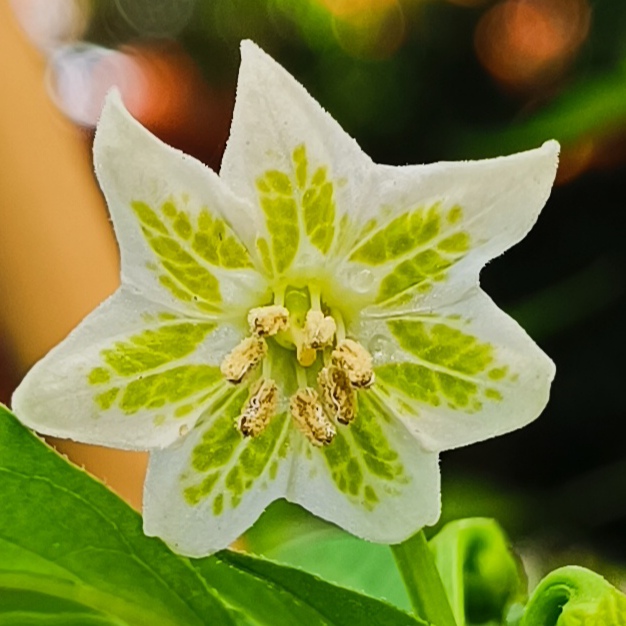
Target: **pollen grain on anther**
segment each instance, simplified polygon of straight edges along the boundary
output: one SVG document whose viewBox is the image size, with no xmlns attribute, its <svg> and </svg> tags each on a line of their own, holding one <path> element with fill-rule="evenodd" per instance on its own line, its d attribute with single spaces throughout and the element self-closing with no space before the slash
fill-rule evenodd
<svg viewBox="0 0 626 626">
<path fill-rule="evenodd" d="M 254 308 L 250 310 L 247 317 L 250 331 L 257 336 L 273 336 L 287 329 L 289 325 L 289 310 L 283 306 L 277 305 L 270 305 L 268 306 Z"/>
<path fill-rule="evenodd" d="M 320 311 L 310 309 L 307 313 L 304 329 L 304 340 L 306 345 L 315 350 L 319 350 L 332 344 L 337 328 L 335 320 L 330 316 L 326 316 Z"/>
<path fill-rule="evenodd" d="M 244 407 L 237 421 L 237 427 L 244 437 L 255 437 L 261 434 L 269 424 L 276 413 L 278 404 L 279 392 L 275 380 L 262 378 L 253 386 L 249 398 Z"/>
<path fill-rule="evenodd" d="M 369 352 L 359 343 L 351 339 L 344 339 L 338 343 L 335 349 L 332 353 L 332 359 L 333 363 L 345 371 L 353 387 L 360 388 L 366 388 L 371 386 L 374 381 L 373 360 Z"/>
<path fill-rule="evenodd" d="M 356 416 L 357 407 L 355 390 L 352 386 L 347 374 L 343 369 L 334 365 L 330 365 L 321 369 L 318 375 L 318 383 L 320 391 L 321 402 L 325 411 L 331 418 L 344 425 L 351 423 Z"/>
<path fill-rule="evenodd" d="M 248 372 L 256 367 L 263 359 L 267 354 L 268 348 L 264 339 L 257 336 L 252 336 L 244 339 L 225 357 L 221 364 L 220 368 L 222 373 L 227 380 L 232 383 L 240 383 Z"/>
<path fill-rule="evenodd" d="M 310 387 L 305 387 L 298 390 L 290 399 L 290 406 L 291 414 L 297 426 L 312 444 L 316 446 L 324 446 L 330 444 L 333 440 L 336 434 L 336 428 L 325 414 L 318 395 L 316 391 Z"/>
</svg>

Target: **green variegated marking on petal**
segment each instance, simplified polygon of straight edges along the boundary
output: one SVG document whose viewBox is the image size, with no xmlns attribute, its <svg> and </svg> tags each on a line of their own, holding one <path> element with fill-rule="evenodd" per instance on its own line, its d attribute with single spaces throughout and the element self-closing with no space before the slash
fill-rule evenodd
<svg viewBox="0 0 626 626">
<path fill-rule="evenodd" d="M 439 235 L 441 227 L 442 210 L 440 204 L 437 203 L 429 207 L 421 207 L 398 216 L 385 226 L 376 230 L 374 222 L 369 229 L 369 237 L 350 255 L 349 260 L 370 265 L 381 265 L 400 258 L 416 249 L 429 243 Z"/>
<path fill-rule="evenodd" d="M 270 236 L 271 246 L 262 238 L 256 242 L 265 267 L 271 273 L 272 265 L 279 274 L 285 272 L 291 265 L 296 257 L 301 241 L 301 229 L 305 233 L 312 245 L 324 254 L 328 253 L 335 237 L 335 224 L 336 212 L 333 181 L 329 179 L 327 167 L 318 165 L 313 169 L 308 158 L 305 144 L 300 144 L 292 152 L 291 172 L 269 170 L 257 179 L 256 184 L 260 204 L 266 218 L 267 230 Z"/>
<path fill-rule="evenodd" d="M 267 273 L 270 277 L 274 274 L 272 258 L 270 249 L 268 243 L 266 239 L 261 237 L 257 239 L 256 244 L 257 249 L 259 253 L 264 267 Z"/>
<path fill-rule="evenodd" d="M 435 282 L 445 281 L 449 269 L 465 256 L 470 247 L 470 239 L 468 233 L 460 232 L 440 240 L 435 247 L 423 250 L 414 256 L 399 263 L 381 282 L 376 299 L 378 304 L 397 305 L 412 298 L 416 293 L 425 293 L 431 290 Z"/>
<path fill-rule="evenodd" d="M 471 401 L 478 395 L 479 386 L 475 383 L 444 372 L 434 370 L 426 366 L 408 362 L 383 365 L 376 369 L 377 381 L 402 392 L 403 394 L 416 401 L 438 407 L 445 401 L 450 408 L 461 409 L 478 410 L 483 407 L 479 403 L 475 405 Z"/>
<path fill-rule="evenodd" d="M 387 321 L 388 328 L 403 349 L 423 360 L 463 374 L 474 375 L 484 372 L 494 363 L 494 348 L 492 344 L 482 342 L 477 338 L 458 329 L 440 322 L 411 321 L 406 319 Z"/>
<path fill-rule="evenodd" d="M 248 396 L 248 390 L 241 390 L 232 394 L 226 403 L 217 410 L 209 411 L 209 422 L 198 427 L 206 429 L 197 445 L 193 449 L 190 460 L 193 484 L 182 487 L 185 500 L 193 507 L 208 498 L 212 501 L 211 507 L 214 515 L 221 515 L 225 510 L 235 508 L 239 505 L 244 494 L 253 487 L 260 488 L 259 480 L 272 480 L 276 475 L 276 466 L 272 461 L 277 457 L 287 434 L 289 422 L 285 413 L 274 416 L 266 430 L 257 437 L 244 438 L 236 427 L 236 421 Z M 183 483 L 189 482 L 189 473 L 183 477 Z"/>
<path fill-rule="evenodd" d="M 105 368 L 101 367 L 96 368 L 92 369 L 88 376 L 88 382 L 92 385 L 104 384 L 109 382 L 111 378 L 111 372 Z"/>
<path fill-rule="evenodd" d="M 192 247 L 203 259 L 215 266 L 229 269 L 252 268 L 253 264 L 247 249 L 238 239 L 224 220 L 215 217 L 204 207 L 198 217 L 198 230 L 193 233 Z"/>
<path fill-rule="evenodd" d="M 442 255 L 435 250 L 424 250 L 412 258 L 398 264 L 391 273 L 382 280 L 375 302 L 381 304 L 393 299 L 395 305 L 409 300 L 414 293 L 425 293 L 432 289 L 433 282 L 445 279 L 446 270 L 450 268 L 454 262 L 451 258 Z"/>
<path fill-rule="evenodd" d="M 163 366 L 183 358 L 194 352 L 216 326 L 211 323 L 180 322 L 168 323 L 156 328 L 149 328 L 122 341 L 117 341 L 112 346 L 101 351 L 102 365 L 94 368 L 87 374 L 87 381 L 92 387 L 105 388 L 94 396 L 94 400 L 101 410 L 110 410 L 114 405 L 129 416 L 143 409 L 152 409 L 171 405 L 175 416 L 180 417 L 192 411 L 199 402 L 204 401 L 223 380 L 218 367 L 203 365 L 181 365 L 162 370 Z M 180 406 L 180 402 L 193 397 L 195 403 Z"/>
<path fill-rule="evenodd" d="M 197 399 L 198 404 L 211 395 L 211 390 L 224 381 L 218 367 L 203 365 L 182 365 L 165 371 L 138 378 L 127 384 L 119 400 L 119 408 L 128 415 L 135 413 L 142 409 L 152 409 L 176 404 L 195 396 L 201 396 Z"/>
<path fill-rule="evenodd" d="M 260 204 L 265 214 L 267 229 L 271 239 L 271 252 L 277 271 L 281 273 L 288 269 L 295 257 L 299 246 L 300 231 L 297 205 L 291 180 L 288 175 L 277 170 L 268 170 L 257 181 L 257 188 Z"/>
<path fill-rule="evenodd" d="M 101 355 L 104 362 L 110 369 L 99 367 L 93 369 L 89 374 L 89 384 L 97 384 L 109 382 L 111 375 L 111 371 L 120 376 L 128 377 L 143 373 L 190 354 L 203 342 L 206 337 L 216 326 L 211 323 L 198 323 L 185 322 L 168 324 L 155 329 L 149 329 L 132 336 L 128 340 L 115 342 L 112 347 L 103 349 Z"/>
<path fill-rule="evenodd" d="M 394 263 L 394 267 L 381 281 L 376 299 L 377 304 L 397 305 L 419 293 L 429 292 L 435 282 L 445 280 L 448 270 L 469 252 L 471 242 L 469 234 L 461 229 L 459 223 L 462 217 L 462 209 L 457 205 L 445 211 L 438 202 L 427 207 L 422 207 L 403 213 L 381 228 L 374 222 L 367 224 L 358 241 L 363 241 L 349 256 L 350 261 L 375 266 Z"/>
<path fill-rule="evenodd" d="M 383 424 L 389 422 L 390 418 L 384 410 L 365 392 L 360 392 L 359 397 L 359 405 L 357 416 L 349 427 L 340 427 L 333 442 L 321 449 L 333 480 L 340 491 L 350 498 L 360 503 L 370 511 L 386 496 L 396 491 L 394 484 L 404 484 L 408 479 L 403 465 L 396 451 L 390 445 L 384 432 Z"/>
<path fill-rule="evenodd" d="M 141 223 L 143 233 L 158 262 L 155 269 L 158 273 L 160 283 L 170 291 L 176 298 L 186 302 L 196 303 L 197 308 L 207 311 L 219 310 L 215 305 L 222 301 L 218 280 L 200 261 L 196 254 L 191 248 L 188 241 L 177 233 L 173 225 L 179 213 L 172 202 L 166 202 L 160 209 L 161 216 L 144 202 L 134 200 L 130 205 Z M 167 221 L 172 222 L 172 229 L 167 228 Z"/>
<path fill-rule="evenodd" d="M 405 319 L 387 322 L 389 329 L 401 348 L 415 356 L 420 362 L 403 362 L 389 363 L 376 368 L 377 379 L 382 385 L 391 387 L 413 400 L 436 407 L 444 404 L 450 408 L 474 412 L 480 410 L 484 400 L 498 402 L 503 400 L 502 390 L 495 388 L 494 383 L 506 376 L 509 367 L 496 364 L 493 345 L 481 341 L 472 335 L 443 323 L 417 321 Z M 496 373 L 495 379 L 492 372 Z"/>
<path fill-rule="evenodd" d="M 102 410 L 106 410 L 110 409 L 117 398 L 120 391 L 119 387 L 113 387 L 102 393 L 96 395 L 94 399 L 96 403 Z"/>
<path fill-rule="evenodd" d="M 306 152 L 306 148 L 304 144 L 302 144 L 295 148 L 292 154 L 292 159 L 294 164 L 296 181 L 299 189 L 303 190 L 306 184 L 307 179 L 308 163 Z"/>
<path fill-rule="evenodd" d="M 293 159 L 298 185 L 302 191 L 302 205 L 305 230 L 312 244 L 324 254 L 328 252 L 332 244 L 335 232 L 335 216 L 336 212 L 334 198 L 334 185 L 327 177 L 327 168 L 323 166 L 316 169 L 310 180 L 307 180 L 307 170 L 308 164 L 305 145 L 301 145 L 294 150 Z"/>
</svg>

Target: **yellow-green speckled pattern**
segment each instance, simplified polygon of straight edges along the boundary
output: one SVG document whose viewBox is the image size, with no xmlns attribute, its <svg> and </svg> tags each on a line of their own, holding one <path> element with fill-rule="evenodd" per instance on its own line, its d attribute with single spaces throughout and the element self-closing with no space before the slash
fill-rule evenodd
<svg viewBox="0 0 626 626">
<path fill-rule="evenodd" d="M 155 257 L 148 267 L 157 273 L 159 282 L 177 299 L 190 304 L 201 311 L 210 313 L 219 311 L 222 298 L 219 281 L 209 267 L 231 270 L 251 268 L 252 264 L 248 251 L 224 220 L 212 214 L 208 208 L 202 208 L 195 219 L 171 199 L 156 209 L 145 202 L 136 199 L 130 205 L 140 223 L 142 232 Z"/>
<path fill-rule="evenodd" d="M 280 460 L 286 457 L 286 438 L 290 424 L 285 413 L 275 416 L 262 434 L 252 438 L 244 438 L 234 425 L 248 396 L 248 389 L 232 390 L 230 397 L 219 408 L 207 410 L 207 421 L 196 428 L 205 429 L 199 441 L 192 451 L 189 470 L 182 478 L 185 485 L 183 492 L 186 500 L 190 505 L 195 506 L 209 498 L 213 513 L 218 516 L 228 509 L 233 509 L 240 505 L 243 495 L 261 480 L 271 480 L 275 478 Z"/>
<path fill-rule="evenodd" d="M 331 247 L 335 234 L 335 221 L 336 213 L 334 195 L 334 185 L 328 174 L 328 167 L 324 165 L 316 166 L 312 171 L 308 158 L 305 145 L 301 144 L 293 150 L 290 171 L 268 170 L 257 179 L 256 184 L 260 205 L 265 215 L 267 230 L 271 240 L 271 245 L 263 238 L 259 238 L 257 246 L 265 267 L 272 274 L 274 267 L 279 274 L 284 273 L 292 264 L 302 243 L 301 236 L 305 235 L 311 243 L 321 252 L 326 255 Z"/>
<path fill-rule="evenodd" d="M 451 325 L 449 320 L 443 319 L 431 322 L 402 319 L 387 322 L 388 329 L 401 348 L 417 358 L 417 362 L 401 362 L 388 363 L 375 368 L 378 381 L 413 400 L 436 407 L 443 405 L 453 409 L 461 409 L 470 413 L 482 410 L 483 400 L 498 401 L 503 399 L 502 391 L 496 387 L 496 383 L 510 377 L 507 366 L 496 362 L 493 346 Z"/>
<path fill-rule="evenodd" d="M 333 480 L 338 489 L 350 499 L 370 510 L 377 506 L 385 496 L 395 491 L 408 480 L 402 463 L 397 452 L 393 449 L 385 433 L 385 428 L 392 418 L 365 392 L 360 392 L 357 416 L 348 428 L 339 428 L 336 436 L 332 443 L 321 450 Z"/>
<path fill-rule="evenodd" d="M 375 302 L 389 306 L 395 306 L 411 299 L 414 295 L 430 291 L 435 283 L 445 280 L 449 269 L 468 253 L 471 242 L 469 233 L 461 229 L 463 213 L 459 205 L 445 210 L 439 202 L 426 207 L 420 207 L 401 214 L 386 224 L 381 226 L 374 220 L 367 223 L 361 232 L 358 245 L 349 256 L 349 261 L 373 267 L 389 266 L 388 272 L 381 280 Z"/>
<path fill-rule="evenodd" d="M 94 400 L 100 409 L 106 411 L 115 406 L 125 414 L 132 415 L 142 409 L 162 409 L 171 416 L 182 417 L 194 409 L 196 405 L 211 394 L 213 389 L 224 381 L 218 367 L 200 364 L 182 364 L 177 362 L 193 353 L 215 327 L 215 324 L 172 320 L 169 315 L 164 315 L 159 325 L 131 335 L 127 339 L 117 341 L 100 352 L 102 364 L 90 370 L 87 376 L 87 381 L 94 391 Z"/>
</svg>

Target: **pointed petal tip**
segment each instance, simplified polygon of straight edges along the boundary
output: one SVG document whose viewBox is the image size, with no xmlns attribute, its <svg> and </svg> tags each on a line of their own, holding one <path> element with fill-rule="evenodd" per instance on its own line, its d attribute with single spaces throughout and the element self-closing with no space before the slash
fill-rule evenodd
<svg viewBox="0 0 626 626">
<path fill-rule="evenodd" d="M 283 69 L 276 60 L 253 41 L 249 39 L 241 40 L 240 46 L 241 62 L 238 76 L 249 75 L 258 79 L 259 72 L 263 72 L 269 69 L 278 67 Z"/>
<path fill-rule="evenodd" d="M 551 139 L 546 141 L 542 144 L 541 148 L 547 151 L 558 155 L 561 147 L 559 142 L 555 139 Z"/>
<path fill-rule="evenodd" d="M 271 58 L 260 46 L 250 39 L 245 39 L 240 41 L 240 49 L 242 61 L 247 57 L 256 56 L 260 58 Z"/>
<path fill-rule="evenodd" d="M 545 156 L 553 161 L 555 165 L 555 170 L 558 165 L 561 146 L 559 142 L 553 139 L 545 141 L 539 149 L 539 150 L 543 152 Z"/>
<path fill-rule="evenodd" d="M 128 113 L 123 101 L 121 93 L 118 87 L 112 86 L 107 92 L 104 98 L 100 116 L 97 127 L 101 126 L 103 120 L 105 120 L 112 110 L 116 110 Z"/>
</svg>

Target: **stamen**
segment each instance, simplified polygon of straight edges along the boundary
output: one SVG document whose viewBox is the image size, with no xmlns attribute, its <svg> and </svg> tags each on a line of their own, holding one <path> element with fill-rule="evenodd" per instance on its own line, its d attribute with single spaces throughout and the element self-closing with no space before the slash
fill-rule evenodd
<svg viewBox="0 0 626 626">
<path fill-rule="evenodd" d="M 227 380 L 232 383 L 239 383 L 250 370 L 257 366 L 267 353 L 267 345 L 264 339 L 260 337 L 255 336 L 244 339 L 225 357 L 221 364 L 220 368 L 222 373 Z"/>
<path fill-rule="evenodd" d="M 336 429 L 332 423 L 325 414 L 319 400 L 317 392 L 309 387 L 299 389 L 290 399 L 290 406 L 291 414 L 297 426 L 314 446 L 321 446 L 330 445 L 336 434 Z"/>
<path fill-rule="evenodd" d="M 237 427 L 244 437 L 255 437 L 262 433 L 269 423 L 272 417 L 276 414 L 279 392 L 275 381 L 261 378 L 252 389 L 251 394 L 238 420 Z"/>
<path fill-rule="evenodd" d="M 356 416 L 356 395 L 345 370 L 333 365 L 322 369 L 318 375 L 318 382 L 321 393 L 321 399 L 323 407 L 327 414 L 341 424 L 349 424 Z"/>
<path fill-rule="evenodd" d="M 260 307 L 251 309 L 248 314 L 248 322 L 251 332 L 258 336 L 273 336 L 282 331 L 286 330 L 289 325 L 289 312 L 284 306 L 276 305 Z"/>
<path fill-rule="evenodd" d="M 346 333 L 345 324 L 342 316 L 339 310 L 334 307 L 331 311 L 331 315 L 336 322 L 337 329 L 336 331 L 336 335 L 338 343 L 342 342 L 346 337 Z"/>
<path fill-rule="evenodd" d="M 337 326 L 334 319 L 329 316 L 325 316 L 320 310 L 308 310 L 304 328 L 304 340 L 306 346 L 318 350 L 331 345 L 334 338 Z"/>
<path fill-rule="evenodd" d="M 350 339 L 344 339 L 338 343 L 336 348 L 332 353 L 332 357 L 333 363 L 345 371 L 348 378 L 353 387 L 364 388 L 371 386 L 374 381 L 374 374 L 371 355 L 362 345 L 355 341 Z"/>
</svg>

